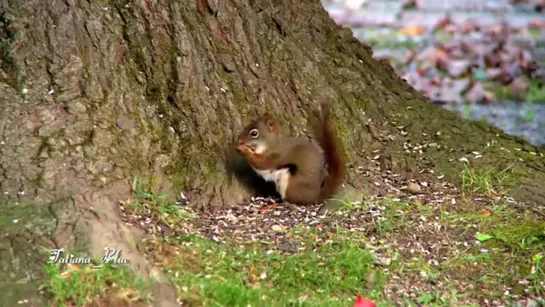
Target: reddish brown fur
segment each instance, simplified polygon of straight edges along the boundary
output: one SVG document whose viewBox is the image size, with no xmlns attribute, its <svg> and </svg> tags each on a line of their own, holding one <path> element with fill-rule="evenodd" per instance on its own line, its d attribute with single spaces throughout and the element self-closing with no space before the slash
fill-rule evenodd
<svg viewBox="0 0 545 307">
<path fill-rule="evenodd" d="M 319 126 L 315 129 L 317 140 L 324 152 L 326 161 L 328 165 L 328 176 L 325 178 L 322 190 L 320 192 L 320 201 L 326 200 L 335 194 L 342 183 L 346 172 L 344 155 L 342 143 L 336 136 L 331 127 L 329 105 L 324 102 L 321 105 L 321 120 Z"/>
<path fill-rule="evenodd" d="M 286 200 L 294 203 L 307 204 L 321 202 L 333 196 L 340 186 L 345 174 L 345 169 L 342 144 L 331 128 L 329 107 L 323 102 L 318 124 L 314 128 L 319 147 L 305 139 L 297 139 L 280 136 L 280 132 L 274 120 L 267 113 L 245 127 L 238 138 L 237 150 L 246 157 L 249 163 L 254 169 L 275 171 L 288 165 L 294 165 L 296 169 L 295 173 L 290 176 L 286 189 Z M 265 146 L 265 151 L 259 154 L 254 151 L 258 146 Z M 248 134 L 254 129 L 260 131 L 258 136 L 252 137 Z M 324 162 L 327 163 L 327 174 L 324 179 Z"/>
</svg>

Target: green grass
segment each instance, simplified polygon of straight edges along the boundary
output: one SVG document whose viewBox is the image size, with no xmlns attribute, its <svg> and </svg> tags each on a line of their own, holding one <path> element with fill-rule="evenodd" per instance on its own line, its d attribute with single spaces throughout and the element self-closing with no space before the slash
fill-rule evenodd
<svg viewBox="0 0 545 307">
<path fill-rule="evenodd" d="M 537 80 L 531 80 L 529 85 L 529 89 L 526 95 L 526 98 L 527 102 L 534 103 L 545 103 L 545 84 Z"/>
<path fill-rule="evenodd" d="M 42 289 L 50 299 L 52 304 L 59 306 L 66 306 L 72 304 L 76 306 L 85 306 L 105 300 L 109 302 L 116 300 L 120 300 L 126 302 L 150 302 L 150 297 L 143 294 L 148 283 L 140 278 L 132 276 L 128 268 L 111 264 L 106 264 L 101 268 L 96 269 L 89 265 L 72 265 L 54 264 L 48 263 L 45 268 L 47 276 L 46 282 L 42 285 Z"/>
<path fill-rule="evenodd" d="M 144 250 L 150 251 L 149 256 L 159 263 L 178 290 L 179 298 L 192 307 L 205 305 L 214 306 L 279 306 L 284 305 L 307 306 L 343 306 L 350 305 L 359 293 L 373 299 L 379 298 L 380 288 L 384 281 L 384 275 L 375 268 L 373 256 L 365 247 L 366 238 L 364 234 L 354 234 L 340 230 L 327 235 L 327 240 L 315 228 L 295 227 L 289 230 L 292 241 L 286 244 L 297 246 L 298 254 L 286 254 L 278 251 L 268 242 L 260 242 L 239 244 L 234 242 L 218 243 L 195 234 L 183 234 L 181 227 L 194 218 L 193 214 L 177 205 L 168 203 L 164 198 L 147 192 L 135 180 L 133 184 L 136 199 L 124 205 L 133 214 L 151 217 L 153 224 L 160 223 L 167 225 L 176 232 L 176 236 L 155 238 L 148 238 L 143 244 Z"/>
<path fill-rule="evenodd" d="M 502 195 L 508 192 L 512 188 L 516 178 L 515 173 L 508 167 L 498 172 L 498 171 L 492 168 L 484 170 L 478 170 L 471 167 L 468 164 L 464 164 L 464 167 L 461 173 L 461 187 L 462 191 L 465 195 L 470 194 L 481 194 L 489 197 Z"/>
<path fill-rule="evenodd" d="M 143 294 L 151 281 L 145 281 L 141 278 L 133 276 L 128 266 L 109 264 L 104 264 L 102 268 L 95 268 L 91 265 L 85 264 L 78 265 L 66 264 L 54 264 L 48 263 L 45 268 L 47 278 L 42 286 L 43 291 L 53 304 L 60 306 L 71 304 L 78 306 L 87 306 L 92 303 L 108 305 L 115 301 L 138 303 L 148 302 L 152 299 L 149 294 Z M 156 225 L 158 221 L 176 231 L 183 227 L 182 223 L 193 217 L 192 213 L 175 204 L 169 203 L 164 196 L 149 193 L 141 186 L 136 178 L 133 182 L 134 199 L 123 204 L 129 209 L 129 214 L 136 214 L 152 218 L 156 222 L 152 225 L 157 229 Z M 74 250 L 73 255 L 82 254 Z M 101 263 L 98 259 L 95 264 Z"/>
<path fill-rule="evenodd" d="M 392 275 L 411 276 L 420 282 L 414 285 L 419 288 L 416 298 L 405 298 L 404 306 L 459 306 L 458 300 L 466 298 L 480 298 L 508 300 L 513 299 L 513 295 L 545 296 L 545 253 L 545 222 L 531 211 L 519 210 L 509 203 L 502 203 L 485 207 L 470 202 L 459 202 L 453 207 L 447 207 L 434 214 L 443 231 L 435 234 L 425 234 L 451 243 L 451 247 L 444 249 L 436 264 L 431 264 L 425 255 L 420 253 L 405 253 L 388 268 Z M 423 236 L 416 231 L 404 233 L 388 233 L 390 239 L 398 239 L 402 237 Z M 414 206 L 407 214 L 417 214 L 423 206 Z M 509 295 L 505 295 L 505 286 L 512 289 Z M 399 225 L 400 219 L 395 218 L 391 223 Z M 463 242 L 469 243 L 463 246 Z"/>
<path fill-rule="evenodd" d="M 484 291 L 489 291 L 489 296 L 503 296 L 503 285 L 513 286 L 513 293 L 521 295 L 526 292 L 538 295 L 545 295 L 545 291 L 542 284 L 545 279 L 545 268 L 543 258 L 545 247 L 545 222 L 530 211 L 519 212 L 508 203 L 503 203 L 489 208 L 470 208 L 466 211 L 443 217 L 443 222 L 461 230 L 470 226 L 475 226 L 474 240 L 480 243 L 476 246 L 469 248 L 463 253 L 450 257 L 445 267 L 449 270 L 456 270 L 470 276 L 479 276 L 477 283 L 482 284 Z"/>
<path fill-rule="evenodd" d="M 195 217 L 194 213 L 191 211 L 181 207 L 178 205 L 168 201 L 164 195 L 150 193 L 139 183 L 136 177 L 133 181 L 132 188 L 135 196 L 134 200 L 129 201 L 130 203 L 126 206 L 130 211 L 129 213 L 148 217 L 154 221 L 159 222 L 167 226 L 172 230 L 176 232 L 179 231 L 185 221 L 189 220 Z"/>
<path fill-rule="evenodd" d="M 373 257 L 365 247 L 363 242 L 353 238 L 347 233 L 332 234 L 328 242 L 316 242 L 309 240 L 297 243 L 305 248 L 299 253 L 290 255 L 275 251 L 268 251 L 256 245 L 219 244 L 203 238 L 194 237 L 180 246 L 181 242 L 162 242 L 162 250 L 174 249 L 180 256 L 165 262 L 163 266 L 179 290 L 179 295 L 185 303 L 191 306 L 323 306 L 346 306 L 352 304 L 358 294 L 376 299 L 380 297 L 379 292 L 384 279 L 380 271 L 375 269 Z"/>
<path fill-rule="evenodd" d="M 413 307 L 420 306 L 427 306 L 431 307 L 440 306 L 460 306 L 459 299 L 459 293 L 455 290 L 450 291 L 452 292 L 445 293 L 437 291 L 431 292 L 425 292 L 419 291 L 418 295 L 414 301 L 409 300 L 405 300 L 404 306 L 409 306 Z M 475 304 L 464 304 L 465 307 L 480 306 Z"/>
<path fill-rule="evenodd" d="M 300 224 L 287 229 L 285 239 L 269 242 L 235 242 L 227 237 L 220 243 L 195 233 L 182 231 L 182 226 L 198 221 L 190 210 L 168 202 L 162 197 L 147 192 L 134 181 L 135 200 L 126 203 L 126 209 L 134 214 L 151 217 L 154 224 L 162 223 L 176 231 L 172 236 L 148 236 L 141 244 L 141 248 L 153 262 L 160 266 L 177 289 L 179 299 L 187 306 L 351 306 L 358 294 L 374 300 L 378 306 L 392 306 L 394 302 L 385 302 L 382 291 L 385 286 L 409 280 L 416 289 L 412 296 L 401 296 L 405 306 L 472 306 L 466 299 L 478 297 L 509 299 L 504 293 L 506 285 L 512 289 L 512 294 L 545 295 L 543 285 L 545 278 L 545 223 L 531 211 L 521 209 L 508 202 L 490 203 L 486 207 L 472 202 L 472 198 L 463 198 L 455 205 L 445 202 L 443 207 L 426 203 L 425 199 L 398 200 L 390 199 L 367 199 L 354 203 L 354 195 L 348 193 L 339 201 L 344 202 L 324 228 Z M 113 296 L 125 301 L 151 299 L 143 293 L 144 282 L 133 278 L 125 268 L 109 267 L 98 270 L 48 265 L 50 278 L 44 288 L 59 306 L 69 301 L 79 305 Z M 510 167 L 496 173 L 492 170 L 480 172 L 466 166 L 462 173 L 464 191 L 468 194 L 500 196 L 511 184 L 514 176 Z M 449 242 L 441 251 L 438 263 L 430 262 L 426 254 L 420 252 L 420 248 L 440 245 Z M 358 231 L 348 231 L 334 218 L 345 219 L 359 216 Z M 380 211 L 378 215 L 360 215 L 371 210 Z M 395 241 L 404 242 L 396 246 Z"/>
<path fill-rule="evenodd" d="M 528 81 L 528 87 L 526 91 L 522 93 L 517 93 L 518 96 L 512 96 L 509 86 L 502 86 L 496 83 L 487 82 L 488 87 L 490 87 L 494 94 L 496 100 L 500 101 L 518 101 L 522 100 L 527 103 L 545 103 L 545 86 L 542 81 L 533 79 Z M 530 119 L 530 115 L 526 115 L 527 118 Z"/>
<path fill-rule="evenodd" d="M 544 289 L 545 273 L 543 259 L 545 248 L 545 221 L 530 210 L 518 207 L 512 203 L 503 202 L 497 203 L 485 208 L 468 203 L 464 207 L 458 208 L 456 213 L 441 216 L 442 223 L 453 228 L 468 239 L 467 235 L 474 232 L 473 237 L 478 244 L 457 255 L 450 257 L 447 263 L 448 270 L 455 270 L 462 274 L 469 276 L 480 276 L 477 283 L 482 285 L 482 290 L 491 297 L 505 297 L 504 290 L 505 285 L 512 286 L 511 294 L 522 295 L 529 293 L 536 295 L 545 295 Z M 484 171 L 475 170 L 466 164 L 461 174 L 462 180 L 462 192 L 466 195 L 476 194 L 488 196 L 492 198 L 503 195 L 512 187 L 517 177 L 510 166 L 498 172 L 491 169 Z"/>
</svg>

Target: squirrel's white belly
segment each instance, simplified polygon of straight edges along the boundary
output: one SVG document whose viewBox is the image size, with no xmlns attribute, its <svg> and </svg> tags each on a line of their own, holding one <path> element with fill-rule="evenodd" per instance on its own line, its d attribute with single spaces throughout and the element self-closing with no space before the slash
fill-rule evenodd
<svg viewBox="0 0 545 307">
<path fill-rule="evenodd" d="M 290 174 L 288 168 L 286 168 L 275 170 L 258 170 L 254 168 L 257 174 L 259 174 L 263 179 L 267 181 L 274 182 L 276 187 L 277 191 L 284 200 L 286 191 Z"/>
</svg>

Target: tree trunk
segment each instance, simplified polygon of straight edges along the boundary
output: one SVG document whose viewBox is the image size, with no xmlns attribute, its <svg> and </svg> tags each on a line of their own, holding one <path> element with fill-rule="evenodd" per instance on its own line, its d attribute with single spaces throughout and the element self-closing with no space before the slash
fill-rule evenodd
<svg viewBox="0 0 545 307">
<path fill-rule="evenodd" d="M 520 187 L 511 193 L 522 201 L 545 203 L 545 160 L 538 150 L 517 138 L 508 136 L 485 124 L 471 123 L 450 112 L 437 108 L 397 76 L 388 63 L 374 60 L 370 48 L 356 40 L 350 31 L 334 24 L 318 1 L 285 0 L 107 1 L 30 1 L 0 1 L 0 92 L 0 167 L 4 225 L 10 229 L 1 242 L 6 248 L 2 258 L 4 273 L 12 283 L 38 279 L 37 261 L 27 262 L 27 249 L 41 244 L 60 247 L 87 246 L 91 254 L 101 256 L 104 247 L 120 248 L 138 272 L 149 275 L 155 270 L 138 251 L 129 231 L 117 217 L 116 202 L 131 197 L 131 183 L 134 177 L 145 178 L 154 191 L 176 196 L 182 191 L 190 196 L 190 204 L 199 210 L 239 204 L 252 193 L 234 178 L 243 160 L 232 154 L 232 141 L 250 119 L 266 111 L 273 113 L 292 133 L 303 134 L 307 125 L 306 120 L 323 99 L 330 101 L 336 124 L 348 151 L 351 183 L 365 193 L 381 192 L 372 179 L 360 175 L 358 170 L 369 166 L 373 157 L 378 156 L 384 171 L 390 170 L 411 178 L 429 180 L 441 174 L 456 182 L 462 165 L 459 159 L 476 151 L 484 157 L 470 160 L 473 166 L 495 166 L 499 169 L 509 166 L 519 174 Z M 167 284 L 156 284 L 157 305 L 175 306 L 175 291 Z M 24 287 L 18 287 L 10 295 L 15 300 Z"/>
</svg>

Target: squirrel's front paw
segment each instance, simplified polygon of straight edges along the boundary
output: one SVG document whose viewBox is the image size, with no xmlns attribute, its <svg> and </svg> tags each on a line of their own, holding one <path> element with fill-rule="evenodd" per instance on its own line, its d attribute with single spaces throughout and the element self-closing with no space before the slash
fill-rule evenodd
<svg viewBox="0 0 545 307">
<path fill-rule="evenodd" d="M 246 156 L 250 156 L 253 155 L 253 151 L 247 146 L 243 145 L 238 145 L 236 149 L 242 154 Z"/>
</svg>

